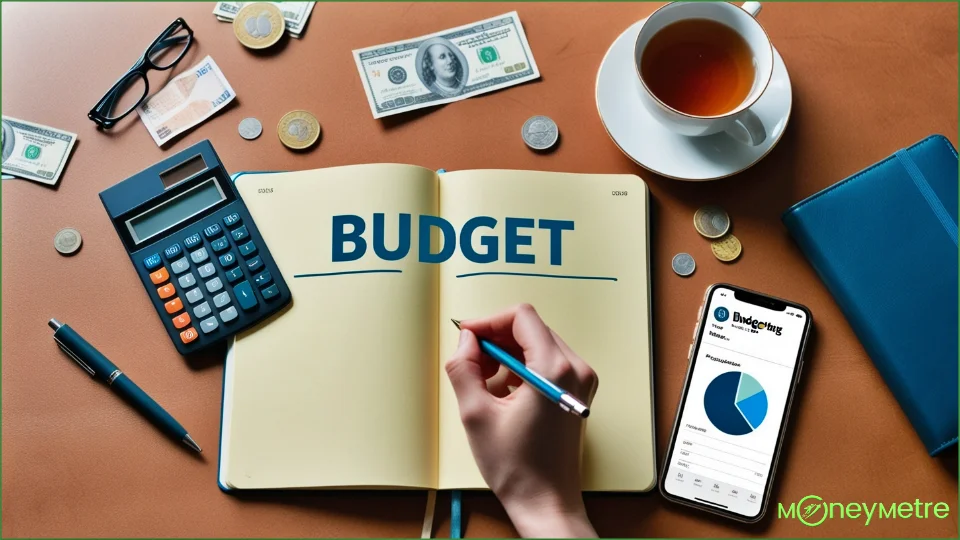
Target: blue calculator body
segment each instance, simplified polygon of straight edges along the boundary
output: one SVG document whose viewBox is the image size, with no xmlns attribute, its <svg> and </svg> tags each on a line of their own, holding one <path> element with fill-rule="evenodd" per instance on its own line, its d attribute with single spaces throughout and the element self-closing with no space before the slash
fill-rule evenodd
<svg viewBox="0 0 960 540">
<path fill-rule="evenodd" d="M 251 216 L 209 141 L 205 140 L 101 192 L 100 198 L 160 318 L 178 351 L 185 356 L 218 343 L 268 317 L 290 302 L 291 294 Z"/>
</svg>

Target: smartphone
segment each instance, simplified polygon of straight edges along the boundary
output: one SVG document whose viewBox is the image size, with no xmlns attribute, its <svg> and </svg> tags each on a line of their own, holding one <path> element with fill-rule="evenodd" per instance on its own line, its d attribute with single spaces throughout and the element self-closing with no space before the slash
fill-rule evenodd
<svg viewBox="0 0 960 540">
<path fill-rule="evenodd" d="M 795 390 L 803 367 L 803 355 L 813 318 L 807 308 L 799 304 L 728 284 L 714 284 L 707 288 L 698 316 L 688 357 L 689 365 L 659 484 L 662 495 L 669 500 L 748 523 L 758 522 L 765 514 Z"/>
</svg>

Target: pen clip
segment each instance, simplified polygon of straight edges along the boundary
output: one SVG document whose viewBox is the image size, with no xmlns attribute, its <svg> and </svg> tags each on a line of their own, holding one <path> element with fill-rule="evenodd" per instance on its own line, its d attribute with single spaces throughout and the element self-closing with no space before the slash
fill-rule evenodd
<svg viewBox="0 0 960 540">
<path fill-rule="evenodd" d="M 54 338 L 60 348 L 87 372 L 91 377 L 95 376 L 95 372 L 92 367 L 91 367 L 82 360 L 59 340 L 55 335 Z"/>
</svg>

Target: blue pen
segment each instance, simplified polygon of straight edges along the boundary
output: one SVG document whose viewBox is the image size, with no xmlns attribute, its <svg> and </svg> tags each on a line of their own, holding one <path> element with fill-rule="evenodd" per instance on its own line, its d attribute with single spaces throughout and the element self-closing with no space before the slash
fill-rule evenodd
<svg viewBox="0 0 960 540">
<path fill-rule="evenodd" d="M 589 407 L 572 395 L 513 357 L 497 345 L 483 338 L 478 338 L 481 349 L 524 381 L 532 386 L 542 394 L 555 403 L 563 410 L 571 413 L 582 418 L 588 417 L 590 413 Z M 459 330 L 461 321 L 450 319 Z"/>
<path fill-rule="evenodd" d="M 109 360 L 70 327 L 52 318 L 48 323 L 55 331 L 54 338 L 60 348 L 83 368 L 89 375 L 106 383 L 127 402 L 170 437 L 181 442 L 198 453 L 202 450 L 183 427 Z"/>
</svg>

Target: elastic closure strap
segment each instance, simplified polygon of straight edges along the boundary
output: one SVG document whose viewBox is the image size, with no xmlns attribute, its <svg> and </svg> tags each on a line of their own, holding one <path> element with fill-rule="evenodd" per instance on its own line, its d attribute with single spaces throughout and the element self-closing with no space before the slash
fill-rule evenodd
<svg viewBox="0 0 960 540">
<path fill-rule="evenodd" d="M 958 244 L 958 226 L 952 219 L 943 204 L 939 199 L 916 164 L 905 150 L 899 150 L 895 154 L 904 168 L 907 172 L 954 244 L 956 247 Z"/>
<path fill-rule="evenodd" d="M 420 539 L 427 539 L 432 538 L 432 532 L 435 512 L 436 492 L 435 490 L 427 490 L 427 499 L 423 524 Z"/>
<path fill-rule="evenodd" d="M 450 538 L 455 539 L 462 538 L 462 509 L 461 490 L 453 490 L 451 493 L 451 529 Z"/>
</svg>

